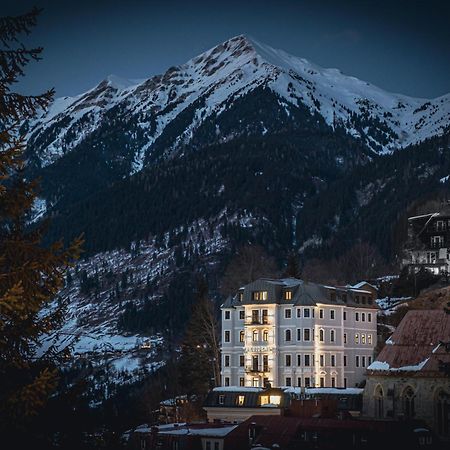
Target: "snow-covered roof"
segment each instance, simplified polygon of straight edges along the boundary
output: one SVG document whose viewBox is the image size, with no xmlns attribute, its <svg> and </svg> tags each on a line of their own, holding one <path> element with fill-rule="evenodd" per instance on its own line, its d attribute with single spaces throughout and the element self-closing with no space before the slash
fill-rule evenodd
<svg viewBox="0 0 450 450">
<path fill-rule="evenodd" d="M 377 358 L 368 368 L 368 372 L 378 372 L 390 374 L 401 372 L 428 372 L 439 373 L 439 361 L 450 362 L 450 354 L 445 352 L 439 342 L 450 342 L 450 315 L 443 310 L 410 310 L 403 319 L 400 324 L 389 339 Z"/>
</svg>

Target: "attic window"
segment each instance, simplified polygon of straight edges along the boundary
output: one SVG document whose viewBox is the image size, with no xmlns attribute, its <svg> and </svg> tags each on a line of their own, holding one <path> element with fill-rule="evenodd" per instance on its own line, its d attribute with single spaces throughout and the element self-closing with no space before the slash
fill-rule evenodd
<svg viewBox="0 0 450 450">
<path fill-rule="evenodd" d="M 336 294 L 335 292 L 331 292 L 330 295 L 330 300 L 334 302 L 336 301 Z"/>
<path fill-rule="evenodd" d="M 292 291 L 286 291 L 285 294 L 285 300 L 292 300 Z"/>
<path fill-rule="evenodd" d="M 359 304 L 360 300 L 359 302 L 359 296 L 357 296 L 359 295 L 355 296 L 355 302 Z"/>
<path fill-rule="evenodd" d="M 342 295 L 342 301 L 346 303 L 347 303 L 347 295 L 348 294 L 344 293 Z"/>
<path fill-rule="evenodd" d="M 241 303 L 243 300 L 243 292 L 239 292 L 239 294 L 238 298 Z"/>
<path fill-rule="evenodd" d="M 259 301 L 263 300 L 267 300 L 267 291 L 254 291 L 253 294 L 253 300 L 259 300 Z"/>
</svg>

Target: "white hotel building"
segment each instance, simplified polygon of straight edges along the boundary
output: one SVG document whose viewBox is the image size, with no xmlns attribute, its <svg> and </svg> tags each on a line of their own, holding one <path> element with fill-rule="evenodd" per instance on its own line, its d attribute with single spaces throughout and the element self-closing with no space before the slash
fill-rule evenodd
<svg viewBox="0 0 450 450">
<path fill-rule="evenodd" d="M 239 289 L 234 297 L 229 297 L 222 306 L 222 361 L 221 386 L 243 386 L 264 387 L 268 382 L 273 387 L 356 387 L 363 381 L 366 368 L 371 364 L 377 339 L 377 321 L 376 288 L 364 282 L 354 286 L 338 287 L 324 286 L 291 278 L 281 279 L 260 279 Z"/>
</svg>

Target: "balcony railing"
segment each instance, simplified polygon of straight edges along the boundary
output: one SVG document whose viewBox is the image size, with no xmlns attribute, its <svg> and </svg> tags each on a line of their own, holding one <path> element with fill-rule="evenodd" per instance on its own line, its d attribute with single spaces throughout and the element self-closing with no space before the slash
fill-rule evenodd
<svg viewBox="0 0 450 450">
<path fill-rule="evenodd" d="M 264 317 L 262 318 L 257 318 L 247 319 L 244 323 L 244 325 L 269 325 L 269 321 L 268 318 Z"/>
<path fill-rule="evenodd" d="M 249 366 L 245 367 L 245 372 L 248 373 L 266 373 L 271 371 L 270 367 L 268 366 L 258 367 L 252 366 Z"/>
</svg>

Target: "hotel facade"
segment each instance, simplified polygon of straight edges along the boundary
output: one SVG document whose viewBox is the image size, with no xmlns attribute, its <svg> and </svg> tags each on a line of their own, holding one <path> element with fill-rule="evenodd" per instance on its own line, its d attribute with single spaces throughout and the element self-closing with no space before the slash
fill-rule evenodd
<svg viewBox="0 0 450 450">
<path fill-rule="evenodd" d="M 366 369 L 372 362 L 377 339 L 377 321 L 376 288 L 364 282 L 354 286 L 336 287 L 326 286 L 291 278 L 279 279 L 260 279 L 241 288 L 222 305 L 221 386 L 264 387 L 269 384 L 273 387 L 356 387 L 363 381 Z"/>
</svg>

